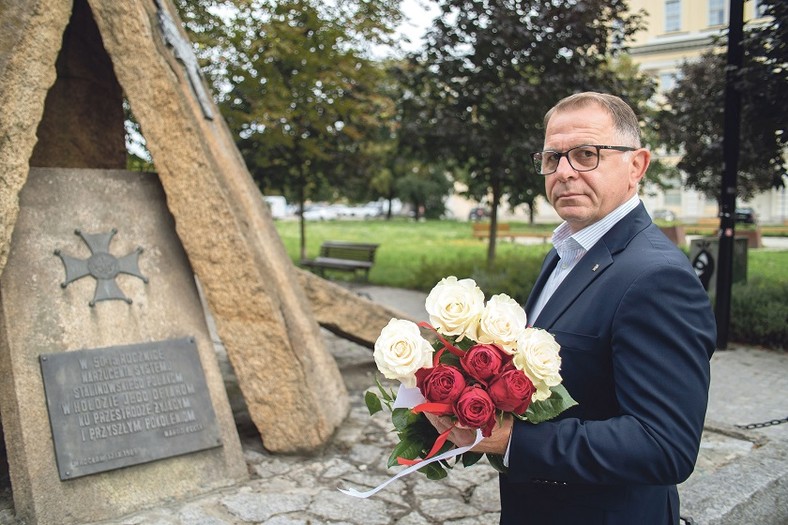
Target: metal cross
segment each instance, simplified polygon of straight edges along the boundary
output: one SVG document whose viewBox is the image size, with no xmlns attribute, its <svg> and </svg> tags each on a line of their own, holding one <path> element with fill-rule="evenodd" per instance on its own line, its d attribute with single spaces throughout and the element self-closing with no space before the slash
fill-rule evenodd
<svg viewBox="0 0 788 525">
<path fill-rule="evenodd" d="M 139 266 L 138 259 L 143 250 L 140 246 L 132 252 L 118 259 L 109 252 L 109 245 L 113 236 L 118 232 L 114 227 L 110 232 L 94 234 L 87 234 L 78 229 L 74 233 L 80 236 L 91 251 L 91 256 L 86 259 L 80 259 L 63 254 L 58 248 L 53 253 L 60 257 L 65 267 L 66 277 L 65 281 L 61 283 L 61 287 L 65 288 L 72 282 L 89 275 L 97 280 L 93 299 L 88 303 L 91 307 L 95 306 L 96 302 L 106 300 L 122 300 L 131 305 L 132 300 L 126 297 L 120 289 L 115 281 L 116 276 L 121 273 L 136 276 L 147 284 L 149 279 L 142 275 Z"/>
</svg>

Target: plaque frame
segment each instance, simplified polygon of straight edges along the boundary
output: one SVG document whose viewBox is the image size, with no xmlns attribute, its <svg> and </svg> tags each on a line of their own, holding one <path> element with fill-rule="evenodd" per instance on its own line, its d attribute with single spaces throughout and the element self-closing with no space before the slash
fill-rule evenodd
<svg viewBox="0 0 788 525">
<path fill-rule="evenodd" d="M 39 358 L 57 465 L 61 481 L 219 447 L 223 445 L 194 337 L 185 337 L 163 341 L 41 354 Z"/>
</svg>

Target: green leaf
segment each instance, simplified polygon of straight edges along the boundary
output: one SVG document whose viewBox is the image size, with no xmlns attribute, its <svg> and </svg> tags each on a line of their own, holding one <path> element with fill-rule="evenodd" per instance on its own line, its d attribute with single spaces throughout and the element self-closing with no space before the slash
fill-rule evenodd
<svg viewBox="0 0 788 525">
<path fill-rule="evenodd" d="M 382 405 L 380 400 L 376 394 L 370 391 L 366 391 L 364 399 L 370 415 L 372 415 L 382 410 Z"/>
<path fill-rule="evenodd" d="M 445 351 L 442 355 L 440 359 L 440 363 L 447 365 L 453 366 L 461 369 L 460 358 L 448 351 Z"/>
<path fill-rule="evenodd" d="M 478 344 L 476 342 L 469 338 L 463 338 L 460 342 L 455 341 L 455 346 L 459 348 L 464 351 L 466 351 L 476 344 Z"/>
<path fill-rule="evenodd" d="M 423 442 L 405 437 L 397 444 L 392 451 L 387 462 L 387 466 L 391 467 L 399 464 L 396 458 L 415 459 L 419 458 L 423 450 Z"/>
<path fill-rule="evenodd" d="M 395 400 L 396 395 L 392 389 L 388 391 L 385 389 L 380 381 L 379 377 L 376 377 L 376 385 L 380 393 L 380 397 L 388 404 L 389 404 Z"/>
<path fill-rule="evenodd" d="M 482 458 L 484 454 L 480 453 L 470 452 L 466 452 L 461 455 L 462 463 L 463 467 L 470 467 L 476 463 Z"/>
<path fill-rule="evenodd" d="M 415 424 L 423 416 L 419 414 L 414 414 L 411 410 L 404 408 L 397 408 L 392 411 L 392 422 L 397 431 L 402 432 L 406 430 L 408 426 Z"/>
<path fill-rule="evenodd" d="M 578 404 L 571 396 L 563 385 L 559 385 L 551 388 L 552 395 L 547 399 L 543 401 L 532 402 L 525 414 L 526 420 L 534 424 L 537 424 L 552 419 L 569 408 Z"/>
<path fill-rule="evenodd" d="M 493 467 L 499 472 L 504 473 L 508 473 L 508 467 L 505 466 L 503 462 L 503 456 L 498 454 L 487 454 L 488 460 Z"/>
<path fill-rule="evenodd" d="M 439 480 L 447 477 L 447 471 L 441 466 L 439 462 L 435 462 L 428 464 L 418 470 L 420 472 L 426 475 L 427 478 L 431 480 Z"/>
</svg>

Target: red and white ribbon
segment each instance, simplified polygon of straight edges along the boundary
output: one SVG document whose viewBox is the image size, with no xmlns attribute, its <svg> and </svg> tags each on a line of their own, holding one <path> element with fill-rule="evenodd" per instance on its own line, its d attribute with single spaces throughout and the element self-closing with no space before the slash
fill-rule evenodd
<svg viewBox="0 0 788 525">
<path fill-rule="evenodd" d="M 477 428 L 475 441 L 471 445 L 453 449 L 441 454 L 421 461 L 408 467 L 386 481 L 374 488 L 365 492 L 361 492 L 352 488 L 339 488 L 340 492 L 353 497 L 362 498 L 367 498 L 377 493 L 391 483 L 427 465 L 436 461 L 448 460 L 460 455 L 470 450 L 480 442 L 483 438 L 481 430 Z M 408 388 L 400 385 L 398 393 L 392 408 L 412 408 L 426 402 L 418 388 Z"/>
</svg>

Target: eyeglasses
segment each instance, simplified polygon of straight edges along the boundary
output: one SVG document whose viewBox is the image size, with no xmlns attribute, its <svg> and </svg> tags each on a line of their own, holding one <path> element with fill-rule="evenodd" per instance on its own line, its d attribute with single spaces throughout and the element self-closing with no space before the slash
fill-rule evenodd
<svg viewBox="0 0 788 525">
<path fill-rule="evenodd" d="M 600 150 L 612 150 L 624 152 L 629 151 L 635 151 L 637 148 L 622 146 L 600 145 L 580 145 L 563 152 L 548 150 L 532 153 L 531 156 L 536 173 L 542 175 L 549 175 L 556 172 L 561 158 L 566 157 L 572 169 L 578 172 L 584 172 L 593 170 L 598 167 L 600 160 Z"/>
</svg>

